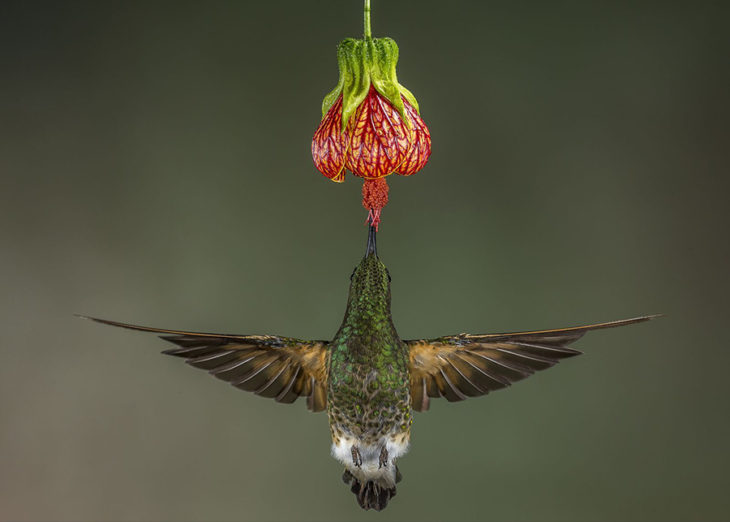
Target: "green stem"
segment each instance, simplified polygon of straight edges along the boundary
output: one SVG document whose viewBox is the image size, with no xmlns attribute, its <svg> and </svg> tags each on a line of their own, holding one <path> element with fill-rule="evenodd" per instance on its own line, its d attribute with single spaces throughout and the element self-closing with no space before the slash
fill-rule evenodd
<svg viewBox="0 0 730 522">
<path fill-rule="evenodd" d="M 370 11 L 371 13 L 370 4 L 370 0 L 364 0 L 364 38 L 369 39 L 372 37 L 370 19 Z"/>
</svg>

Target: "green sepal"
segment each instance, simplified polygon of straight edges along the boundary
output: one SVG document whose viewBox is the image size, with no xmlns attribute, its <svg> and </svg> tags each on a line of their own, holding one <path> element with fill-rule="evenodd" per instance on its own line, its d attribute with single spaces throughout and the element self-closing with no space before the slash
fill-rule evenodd
<svg viewBox="0 0 730 522">
<path fill-rule="evenodd" d="M 402 96 L 404 96 L 413 107 L 420 116 L 420 110 L 419 105 L 414 95 L 407 88 L 400 84 L 398 84 Z"/>
<path fill-rule="evenodd" d="M 323 117 L 342 94 L 342 131 L 346 128 L 348 122 L 367 95 L 371 84 L 382 96 L 388 100 L 399 113 L 406 125 L 410 126 L 410 121 L 406 116 L 402 95 L 418 110 L 418 104 L 412 93 L 397 82 L 396 67 L 399 53 L 397 43 L 389 38 L 368 38 L 363 40 L 348 38 L 339 43 L 337 51 L 339 71 L 339 78 L 337 86 L 323 98 L 322 109 Z"/>
<path fill-rule="evenodd" d="M 366 97 L 371 83 L 371 72 L 367 64 L 369 60 L 364 40 L 346 39 L 338 45 L 338 60 L 340 68 L 340 76 L 343 80 L 342 98 L 342 130 L 344 130 L 351 117 Z"/>
</svg>

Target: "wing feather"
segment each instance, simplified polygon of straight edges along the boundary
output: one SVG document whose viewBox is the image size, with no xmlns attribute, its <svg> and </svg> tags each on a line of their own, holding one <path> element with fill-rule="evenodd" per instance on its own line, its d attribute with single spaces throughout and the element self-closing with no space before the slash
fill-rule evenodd
<svg viewBox="0 0 730 522">
<path fill-rule="evenodd" d="M 444 397 L 452 402 L 482 395 L 508 386 L 512 383 L 528 377 L 537 371 L 552 367 L 561 360 L 582 353 L 567 346 L 591 330 L 617 327 L 646 321 L 659 316 L 653 315 L 623 320 L 562 329 L 495 334 L 462 334 L 427 340 L 415 340 L 405 341 L 409 348 L 410 360 L 410 382 L 412 406 L 415 411 L 428 410 L 430 398 Z"/>
<path fill-rule="evenodd" d="M 185 359 L 189 365 L 202 369 L 240 389 L 284 403 L 291 403 L 300 397 L 306 397 L 309 410 L 320 411 L 326 409 L 326 367 L 327 341 L 310 341 L 269 335 L 255 336 L 205 333 L 153 328 L 95 318 L 85 317 L 100 323 L 134 330 L 164 334 L 161 338 L 176 345 L 176 348 L 166 349 L 163 353 Z"/>
<path fill-rule="evenodd" d="M 301 366 L 295 366 L 292 371 L 291 375 L 287 376 L 287 380 L 281 391 L 275 398 L 276 402 L 287 403 L 292 403 L 300 396 L 293 391 L 293 387 L 301 370 Z"/>
</svg>

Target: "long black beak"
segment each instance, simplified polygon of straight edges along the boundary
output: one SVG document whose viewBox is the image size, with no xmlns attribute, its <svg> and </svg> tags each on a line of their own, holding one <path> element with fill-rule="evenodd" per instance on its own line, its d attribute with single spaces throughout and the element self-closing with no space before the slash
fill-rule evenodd
<svg viewBox="0 0 730 522">
<path fill-rule="evenodd" d="M 367 247 L 365 257 L 369 256 L 371 254 L 375 254 L 377 257 L 376 233 L 376 229 L 373 225 L 369 226 Z"/>
</svg>

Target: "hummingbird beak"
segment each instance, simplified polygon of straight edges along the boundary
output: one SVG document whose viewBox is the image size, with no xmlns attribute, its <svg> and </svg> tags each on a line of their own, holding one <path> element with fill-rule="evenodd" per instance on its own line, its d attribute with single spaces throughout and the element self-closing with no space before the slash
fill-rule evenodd
<svg viewBox="0 0 730 522">
<path fill-rule="evenodd" d="M 369 226 L 367 247 L 365 257 L 369 256 L 369 255 L 374 253 L 377 258 L 376 234 L 376 228 L 371 225 Z"/>
</svg>

